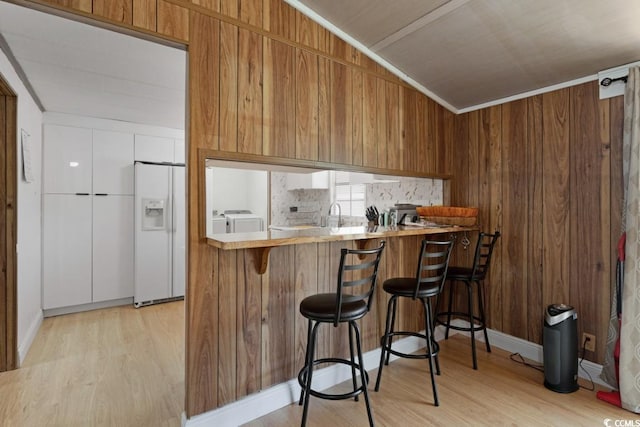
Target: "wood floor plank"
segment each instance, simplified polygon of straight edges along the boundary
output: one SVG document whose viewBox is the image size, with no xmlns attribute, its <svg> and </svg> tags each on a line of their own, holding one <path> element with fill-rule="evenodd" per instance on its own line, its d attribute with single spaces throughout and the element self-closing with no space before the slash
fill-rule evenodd
<svg viewBox="0 0 640 427">
<path fill-rule="evenodd" d="M 431 426 L 462 425 L 485 426 L 508 425 L 528 426 L 551 425 L 557 426 L 574 425 L 590 426 L 603 425 L 603 419 L 635 419 L 634 414 L 595 399 L 595 392 L 582 389 L 574 393 L 560 395 L 543 387 L 543 373 L 511 361 L 507 352 L 497 348 L 491 353 L 478 352 L 481 369 L 474 371 L 468 362 L 469 346 L 467 338 L 460 335 L 441 342 L 440 362 L 442 374 L 436 378 L 441 406 L 434 408 L 429 377 L 428 364 L 425 360 L 398 359 L 384 369 L 384 379 L 379 392 L 373 392 L 370 384 L 370 395 L 376 426 Z M 358 403 L 352 400 L 332 401 L 311 398 L 307 426 L 368 426 L 363 398 Z M 253 427 L 292 426 L 299 425 L 303 409 L 295 403 L 245 425 Z M 377 370 L 369 371 L 370 378 L 375 378 Z"/>
<path fill-rule="evenodd" d="M 184 301 L 178 301 L 136 309 L 131 306 L 125 306 L 55 317 L 45 319 L 21 368 L 0 374 L 0 424 L 10 426 L 45 426 L 131 425 L 150 426 L 179 425 L 184 401 Z"/>
</svg>

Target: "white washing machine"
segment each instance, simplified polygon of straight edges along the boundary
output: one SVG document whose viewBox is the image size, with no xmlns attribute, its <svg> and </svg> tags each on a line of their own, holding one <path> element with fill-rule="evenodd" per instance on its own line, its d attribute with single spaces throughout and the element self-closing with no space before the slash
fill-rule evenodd
<svg viewBox="0 0 640 427">
<path fill-rule="evenodd" d="M 227 233 L 234 233 L 257 232 L 265 230 L 262 218 L 254 214 L 249 210 L 228 210 L 223 213 L 226 219 L 226 227 Z"/>
</svg>

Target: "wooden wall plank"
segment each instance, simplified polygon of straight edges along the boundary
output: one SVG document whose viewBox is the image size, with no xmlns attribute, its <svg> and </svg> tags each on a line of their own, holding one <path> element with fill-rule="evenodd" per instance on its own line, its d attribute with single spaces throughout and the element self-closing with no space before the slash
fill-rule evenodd
<svg viewBox="0 0 640 427">
<path fill-rule="evenodd" d="M 268 281 L 263 275 L 262 298 L 262 365 L 261 370 L 262 378 L 261 389 L 284 382 L 295 377 L 301 366 L 296 367 L 294 361 L 295 351 L 295 317 L 300 311 L 295 307 L 296 269 L 291 267 L 295 265 L 295 246 L 284 246 L 271 249 Z"/>
<path fill-rule="evenodd" d="M 75 10 L 86 13 L 92 13 L 93 5 L 93 0 L 47 0 L 47 3 L 71 9 L 71 10 Z"/>
<path fill-rule="evenodd" d="M 323 57 L 318 57 L 318 139 L 318 160 L 327 162 L 331 161 L 331 141 L 332 137 L 331 116 L 331 61 Z"/>
<path fill-rule="evenodd" d="M 418 149 L 417 108 L 417 91 L 406 87 L 402 87 L 402 101 L 403 103 L 401 113 L 401 147 L 402 169 L 409 171 L 418 171 L 420 168 L 420 159 L 418 153 Z"/>
<path fill-rule="evenodd" d="M 428 103 L 428 98 L 420 93 L 416 93 L 416 148 L 416 156 L 417 170 L 424 173 L 433 172 L 435 169 L 432 164 L 432 159 L 429 158 L 429 146 L 436 142 L 428 140 L 428 122 L 427 117 Z"/>
<path fill-rule="evenodd" d="M 222 0 L 191 0 L 191 3 L 195 4 L 202 7 L 216 12 L 220 12 L 220 1 Z"/>
<path fill-rule="evenodd" d="M 387 131 L 388 122 L 386 104 L 386 84 L 384 80 L 380 78 L 376 78 L 376 109 L 377 127 L 376 131 L 377 139 L 376 137 L 377 153 L 377 166 L 381 168 L 387 168 L 388 166 L 387 150 L 388 146 Z"/>
<path fill-rule="evenodd" d="M 157 2 L 154 0 L 133 0 L 132 7 L 132 20 L 133 26 L 145 29 L 151 31 L 156 31 L 157 27 Z"/>
<path fill-rule="evenodd" d="M 569 256 L 570 246 L 570 195 L 569 176 L 570 167 L 569 134 L 570 118 L 569 89 L 543 94 L 543 162 L 544 166 L 543 189 L 543 227 L 542 231 L 544 248 L 542 292 L 543 300 L 543 307 L 552 303 L 558 303 L 569 300 L 568 284 L 570 279 L 569 270 L 570 260 Z"/>
<path fill-rule="evenodd" d="M 239 8 L 238 16 L 241 21 L 254 26 L 258 27 L 262 27 L 263 23 L 263 2 L 259 0 L 238 0 L 238 4 Z"/>
<path fill-rule="evenodd" d="M 237 378 L 236 389 L 238 398 L 243 397 L 260 390 L 262 375 L 261 371 L 262 363 L 262 276 L 257 273 L 251 251 L 248 249 L 239 251 L 237 258 L 237 317 L 236 321 L 237 353 Z"/>
<path fill-rule="evenodd" d="M 363 146 L 363 166 L 377 167 L 378 163 L 378 147 L 377 124 L 377 79 L 372 74 L 364 74 L 363 89 L 363 103 L 362 101 L 363 110 L 362 114 L 363 118 L 362 142 Z"/>
<path fill-rule="evenodd" d="M 225 15 L 237 19 L 239 15 L 239 7 L 238 0 L 220 0 L 220 12 Z"/>
<path fill-rule="evenodd" d="M 344 65 L 336 62 L 331 62 L 331 69 L 330 108 L 331 124 L 331 163 L 351 164 L 352 160 L 352 101 L 351 97 L 352 89 L 352 81 L 351 70 Z"/>
<path fill-rule="evenodd" d="M 103 17 L 116 22 L 119 22 L 131 25 L 132 23 L 132 13 L 133 7 L 132 0 L 93 0 L 93 13 L 94 15 Z"/>
<path fill-rule="evenodd" d="M 402 156 L 400 120 L 400 86 L 394 83 L 386 82 L 385 87 L 386 126 L 386 142 L 387 148 L 386 152 L 387 160 L 387 167 L 391 169 L 401 169 L 402 165 Z"/>
<path fill-rule="evenodd" d="M 297 42 L 314 49 L 318 49 L 319 40 L 318 37 L 318 30 L 319 26 L 310 18 L 305 15 L 301 13 L 297 12 L 296 15 L 296 40 Z"/>
<path fill-rule="evenodd" d="M 189 28 L 199 35 L 190 43 L 189 66 L 189 97 L 191 104 L 189 117 L 190 140 L 188 147 L 188 164 L 193 166 L 188 168 L 188 222 L 187 226 L 188 244 L 187 294 L 185 298 L 186 304 L 186 339 L 185 409 L 188 417 L 211 410 L 217 406 L 218 392 L 218 277 L 213 266 L 218 264 L 218 250 L 200 242 L 200 214 L 204 208 L 201 204 L 201 194 L 205 194 L 201 183 L 204 175 L 204 165 L 200 165 L 197 148 L 217 147 L 216 129 L 212 129 L 211 121 L 217 120 L 217 93 L 218 33 L 218 22 L 211 18 L 192 12 Z"/>
<path fill-rule="evenodd" d="M 296 10 L 282 0 L 263 0 L 263 28 L 273 34 L 295 41 L 297 37 L 296 30 Z"/>
<path fill-rule="evenodd" d="M 219 100 L 220 98 L 219 126 L 220 130 L 219 145 L 220 150 L 234 152 L 238 151 L 238 129 L 239 125 L 238 120 L 238 64 L 239 60 L 238 47 L 238 27 L 222 22 L 220 24 L 220 71 Z"/>
<path fill-rule="evenodd" d="M 189 10 L 185 8 L 164 0 L 157 0 L 157 29 L 158 33 L 175 38 L 180 40 L 189 41 Z"/>
<path fill-rule="evenodd" d="M 319 129 L 318 125 L 319 121 L 319 89 L 318 56 L 309 52 L 297 48 L 296 53 L 296 84 L 295 93 L 296 105 L 295 118 L 296 124 L 295 147 L 296 158 L 311 160 L 317 160 L 319 152 Z"/>
<path fill-rule="evenodd" d="M 288 45 L 268 38 L 263 38 L 264 42 L 263 47 L 263 130 L 262 155 L 291 158 L 295 158 L 296 141 L 295 137 L 296 131 L 295 122 L 296 118 L 295 111 L 295 49 Z"/>
<path fill-rule="evenodd" d="M 570 206 L 571 221 L 570 226 L 571 239 L 570 260 L 569 300 L 579 313 L 591 313 L 592 317 L 588 323 L 579 317 L 578 322 L 579 338 L 582 332 L 592 333 L 598 336 L 606 336 L 608 310 L 603 313 L 603 303 L 609 296 L 610 260 L 609 183 L 603 186 L 603 181 L 609 181 L 609 132 L 604 132 L 603 128 L 608 128 L 609 116 L 608 104 L 602 107 L 598 100 L 598 88 L 589 83 L 570 88 L 571 110 L 570 147 L 570 186 L 572 196 Z"/>
<path fill-rule="evenodd" d="M 352 159 L 351 163 L 355 165 L 363 165 L 363 124 L 364 120 L 363 113 L 363 92 L 364 88 L 363 73 L 357 70 L 352 70 L 352 89 L 351 93 L 352 107 Z"/>
<path fill-rule="evenodd" d="M 527 99 L 528 125 L 527 148 L 529 179 L 526 184 L 529 190 L 528 195 L 528 247 L 527 274 L 528 278 L 527 289 L 528 321 L 526 339 L 537 344 L 542 344 L 542 327 L 544 314 L 542 309 L 543 255 L 544 248 L 543 241 L 543 178 L 543 131 L 542 94 Z"/>
<path fill-rule="evenodd" d="M 262 36 L 244 29 L 239 29 L 238 83 L 238 151 L 242 153 L 262 154 L 262 63 L 263 59 L 262 52 Z"/>
<path fill-rule="evenodd" d="M 218 405 L 221 406 L 237 400 L 236 388 L 237 384 L 236 372 L 237 368 L 237 338 L 235 332 L 237 328 L 237 291 L 236 287 L 237 279 L 237 257 L 238 251 L 223 250 L 219 251 L 217 266 L 219 282 L 218 323 L 219 332 L 218 337 Z"/>
<path fill-rule="evenodd" d="M 527 127 L 528 112 L 526 99 L 505 103 L 502 107 L 502 185 L 503 219 L 501 231 L 503 235 L 501 239 L 502 249 L 502 300 L 510 302 L 502 310 L 502 329 L 505 333 L 525 339 L 527 331 L 528 307 L 527 297 L 528 269 L 529 256 L 528 249 L 528 183 L 530 176 L 528 155 Z"/>
<path fill-rule="evenodd" d="M 294 365 L 296 373 L 304 366 L 307 341 L 307 335 L 308 321 L 299 312 L 300 304 L 304 298 L 319 293 L 318 282 L 319 269 L 318 244 L 295 245 L 295 262 L 293 263 L 295 275 L 294 318 L 293 316 L 294 332 L 295 336 L 294 341 Z"/>
</svg>

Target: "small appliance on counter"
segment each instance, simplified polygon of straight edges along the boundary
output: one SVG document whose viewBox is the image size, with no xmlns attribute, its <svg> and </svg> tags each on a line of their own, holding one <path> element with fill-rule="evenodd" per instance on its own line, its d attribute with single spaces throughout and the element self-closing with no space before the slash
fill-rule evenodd
<svg viewBox="0 0 640 427">
<path fill-rule="evenodd" d="M 561 393 L 568 393 L 576 391 L 579 387 L 577 382 L 578 370 L 578 348 L 577 325 L 577 313 L 573 307 L 563 304 L 552 304 L 547 307 L 545 314 L 543 337 L 544 377 L 544 385 L 550 390 Z"/>
<path fill-rule="evenodd" d="M 410 222 L 415 223 L 419 221 L 419 217 L 415 209 L 421 205 L 410 204 L 408 203 L 398 203 L 400 204 L 395 204 L 393 209 L 397 212 L 397 224 L 403 224 L 406 222 Z"/>
</svg>

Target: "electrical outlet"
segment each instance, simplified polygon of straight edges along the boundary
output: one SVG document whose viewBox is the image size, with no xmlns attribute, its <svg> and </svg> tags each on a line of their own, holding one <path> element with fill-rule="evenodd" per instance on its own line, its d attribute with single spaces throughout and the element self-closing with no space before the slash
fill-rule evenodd
<svg viewBox="0 0 640 427">
<path fill-rule="evenodd" d="M 583 333 L 582 338 L 582 344 L 584 344 L 584 349 L 587 351 L 594 352 L 596 343 L 595 335 L 586 333 Z"/>
</svg>

